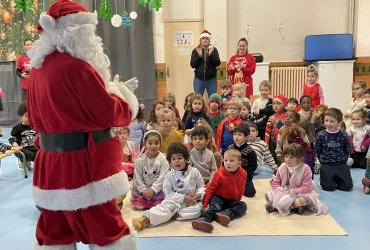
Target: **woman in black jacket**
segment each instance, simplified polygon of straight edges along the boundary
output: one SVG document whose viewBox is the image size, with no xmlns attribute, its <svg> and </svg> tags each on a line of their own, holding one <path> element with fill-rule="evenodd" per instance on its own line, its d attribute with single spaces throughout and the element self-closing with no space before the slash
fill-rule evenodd
<svg viewBox="0 0 370 250">
<path fill-rule="evenodd" d="M 195 75 L 194 77 L 193 86 L 195 94 L 200 94 L 202 97 L 206 88 L 209 97 L 211 95 L 217 92 L 217 82 L 216 75 L 217 71 L 216 67 L 220 65 L 220 60 L 218 52 L 216 48 L 210 44 L 210 35 L 212 34 L 205 30 L 200 34 L 200 42 L 197 47 L 193 49 L 191 57 L 190 65 L 194 70 Z"/>
</svg>

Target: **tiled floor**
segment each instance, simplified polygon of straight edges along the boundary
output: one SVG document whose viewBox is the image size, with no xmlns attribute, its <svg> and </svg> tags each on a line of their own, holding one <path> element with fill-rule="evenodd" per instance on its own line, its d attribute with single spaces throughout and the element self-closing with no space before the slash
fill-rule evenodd
<svg viewBox="0 0 370 250">
<path fill-rule="evenodd" d="M 365 170 L 353 169 L 352 174 L 354 181 L 354 189 L 350 192 L 343 192 L 339 191 L 331 192 L 321 191 L 321 200 L 328 205 L 330 213 L 347 232 L 349 236 L 260 236 L 238 237 L 178 237 L 156 238 L 139 238 L 138 243 L 138 250 L 189 250 L 203 250 L 208 249 L 215 250 L 228 249 L 239 250 L 250 249 L 257 250 L 261 249 L 290 250 L 319 250 L 323 249 L 334 250 L 369 250 L 370 220 L 370 196 L 362 193 L 361 181 Z M 35 227 L 39 214 L 33 203 L 31 191 L 32 181 L 32 172 L 26 180 L 23 173 L 17 169 L 16 158 L 12 156 L 1 160 L 0 199 L 0 250 L 24 250 L 31 249 L 35 239 Z M 271 178 L 271 173 L 268 168 L 261 167 L 256 178 Z M 6 142 L 9 134 L 9 129 L 4 129 L 4 136 L 0 141 Z M 84 245 L 80 244 L 78 249 L 89 249 Z M 315 176 L 317 182 L 319 176 Z"/>
</svg>

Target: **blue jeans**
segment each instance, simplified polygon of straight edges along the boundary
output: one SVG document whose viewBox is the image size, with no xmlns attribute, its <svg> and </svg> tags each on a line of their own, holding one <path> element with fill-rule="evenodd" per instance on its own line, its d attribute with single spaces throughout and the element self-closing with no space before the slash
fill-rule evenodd
<svg viewBox="0 0 370 250">
<path fill-rule="evenodd" d="M 219 212 L 225 212 L 230 219 L 230 220 L 234 220 L 234 219 L 242 216 L 246 213 L 247 209 L 247 206 L 245 202 L 241 201 L 231 200 L 222 198 L 222 197 L 215 195 L 213 195 L 209 202 L 209 206 L 207 210 L 204 211 L 200 217 L 206 218 L 206 220 L 210 222 L 214 220 L 215 214 Z"/>
<path fill-rule="evenodd" d="M 205 81 L 201 79 L 195 77 L 193 82 L 193 86 L 195 94 L 200 94 L 202 97 L 206 88 L 207 89 L 208 97 L 217 92 L 217 81 L 216 77 L 210 79 Z"/>
</svg>

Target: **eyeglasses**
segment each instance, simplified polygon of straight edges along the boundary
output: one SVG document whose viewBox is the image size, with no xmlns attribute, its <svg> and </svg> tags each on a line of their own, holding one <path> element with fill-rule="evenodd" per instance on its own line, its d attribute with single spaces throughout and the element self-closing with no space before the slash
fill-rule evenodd
<svg viewBox="0 0 370 250">
<path fill-rule="evenodd" d="M 126 132 L 116 132 L 116 136 L 117 135 L 122 137 L 127 136 L 130 134 Z"/>
<path fill-rule="evenodd" d="M 363 89 L 362 87 L 356 87 L 358 88 L 353 88 L 352 91 L 357 91 Z"/>
</svg>

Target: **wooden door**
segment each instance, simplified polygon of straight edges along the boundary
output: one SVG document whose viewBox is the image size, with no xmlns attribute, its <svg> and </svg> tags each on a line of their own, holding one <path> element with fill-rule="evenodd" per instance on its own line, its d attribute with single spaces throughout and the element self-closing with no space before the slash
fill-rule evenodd
<svg viewBox="0 0 370 250">
<path fill-rule="evenodd" d="M 167 70 L 167 92 L 175 93 L 176 101 L 176 105 L 180 112 L 181 117 L 184 111 L 183 108 L 185 98 L 187 94 L 194 92 L 193 87 L 194 72 L 190 65 L 191 52 L 199 44 L 199 35 L 203 28 L 203 21 L 169 21 L 164 24 L 165 38 L 165 58 Z M 184 34 L 181 41 L 179 34 Z"/>
</svg>

